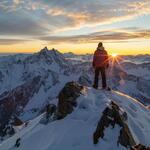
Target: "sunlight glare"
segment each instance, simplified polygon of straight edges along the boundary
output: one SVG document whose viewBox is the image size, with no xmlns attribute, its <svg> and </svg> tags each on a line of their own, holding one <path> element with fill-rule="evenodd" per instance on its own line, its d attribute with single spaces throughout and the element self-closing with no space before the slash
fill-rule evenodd
<svg viewBox="0 0 150 150">
<path fill-rule="evenodd" d="M 112 55 L 112 57 L 116 57 L 117 55 L 118 54 L 114 53 L 110 55 Z"/>
</svg>

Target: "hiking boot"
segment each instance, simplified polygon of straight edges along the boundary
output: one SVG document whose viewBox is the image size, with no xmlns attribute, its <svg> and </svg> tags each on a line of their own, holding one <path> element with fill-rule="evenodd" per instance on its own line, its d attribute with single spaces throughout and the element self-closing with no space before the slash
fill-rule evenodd
<svg viewBox="0 0 150 150">
<path fill-rule="evenodd" d="M 106 90 L 111 91 L 111 88 L 109 87 L 107 87 Z"/>
<path fill-rule="evenodd" d="M 95 89 L 98 89 L 98 86 L 93 85 L 94 90 Z"/>
<path fill-rule="evenodd" d="M 109 87 L 102 87 L 103 90 L 111 91 L 111 88 Z"/>
</svg>

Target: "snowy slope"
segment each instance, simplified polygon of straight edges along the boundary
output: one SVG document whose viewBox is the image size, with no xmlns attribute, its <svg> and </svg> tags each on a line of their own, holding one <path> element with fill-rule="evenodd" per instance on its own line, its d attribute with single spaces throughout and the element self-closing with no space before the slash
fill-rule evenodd
<svg viewBox="0 0 150 150">
<path fill-rule="evenodd" d="M 149 137 L 150 133 L 150 111 L 144 106 L 136 100 L 126 95 L 116 91 L 109 92 L 101 90 L 95 90 L 91 88 L 87 88 L 81 96 L 77 100 L 78 104 L 74 111 L 69 115 L 65 118 L 61 120 L 50 122 L 49 124 L 45 125 L 38 123 L 38 118 L 31 122 L 31 124 L 21 131 L 6 141 L 0 144 L 0 150 L 15 150 L 14 145 L 17 138 L 20 134 L 21 140 L 21 144 L 19 148 L 21 150 L 34 150 L 32 149 L 41 150 L 91 150 L 101 149 L 104 150 L 125 150 L 126 148 L 121 145 L 117 146 L 117 139 L 119 132 L 120 127 L 116 125 L 114 129 L 110 127 L 106 129 L 104 139 L 100 139 L 98 144 L 96 145 L 93 144 L 92 139 L 93 132 L 95 131 L 97 123 L 102 115 L 102 112 L 110 102 L 111 100 L 116 101 L 123 110 L 127 112 L 128 118 L 127 122 L 131 131 L 135 138 L 137 143 L 141 143 L 145 145 L 150 146 L 150 141 Z M 27 133 L 23 133 L 25 129 Z M 31 127 L 33 123 L 34 128 Z M 34 125 L 36 121 L 36 126 Z"/>
</svg>

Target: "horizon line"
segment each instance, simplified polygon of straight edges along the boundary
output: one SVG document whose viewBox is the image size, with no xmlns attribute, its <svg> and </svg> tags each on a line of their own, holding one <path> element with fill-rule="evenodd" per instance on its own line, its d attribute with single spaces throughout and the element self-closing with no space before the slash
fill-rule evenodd
<svg viewBox="0 0 150 150">
<path fill-rule="evenodd" d="M 4 54 L 8 55 L 12 55 L 15 54 L 13 55 L 18 54 L 32 54 L 40 52 L 40 49 L 39 51 L 31 52 L 0 52 L 0 56 L 1 54 L 6 55 Z M 71 53 L 77 55 L 91 55 L 94 53 L 82 53 L 78 54 L 80 53 L 75 53 L 70 51 L 66 52 L 62 52 L 56 49 L 54 50 L 56 50 L 63 54 Z M 150 55 L 150 53 L 140 53 L 136 54 L 116 54 L 121 56 L 123 55 L 124 56 L 132 56 L 145 55 Z M 114 53 L 108 53 L 110 55 Z M 48 49 L 49 51 L 53 49 Z"/>
</svg>

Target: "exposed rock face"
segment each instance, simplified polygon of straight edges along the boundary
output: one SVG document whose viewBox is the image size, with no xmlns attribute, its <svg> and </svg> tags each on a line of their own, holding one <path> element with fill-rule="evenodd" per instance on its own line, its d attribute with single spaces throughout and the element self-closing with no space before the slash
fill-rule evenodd
<svg viewBox="0 0 150 150">
<path fill-rule="evenodd" d="M 44 112 L 45 112 L 45 117 L 43 117 L 40 121 L 41 124 L 45 124 L 49 123 L 50 120 L 50 122 L 56 120 L 57 119 L 56 115 L 57 107 L 55 104 L 47 104 L 43 110 L 41 111 Z"/>
<path fill-rule="evenodd" d="M 111 106 L 106 107 L 106 108 L 103 112 L 103 114 L 98 124 L 96 131 L 94 132 L 93 139 L 94 144 L 97 144 L 99 138 L 103 138 L 104 136 L 104 130 L 110 125 L 114 128 L 115 125 L 117 124 L 121 127 L 120 134 L 118 138 L 118 144 L 120 144 L 126 147 L 130 147 L 135 145 L 136 143 L 128 126 L 126 122 L 127 118 L 127 116 L 126 112 L 123 112 L 117 104 L 112 101 L 110 105 Z"/>
<path fill-rule="evenodd" d="M 73 107 L 76 107 L 77 106 L 77 102 L 76 101 L 77 97 L 79 97 L 83 88 L 83 86 L 81 86 L 78 84 L 74 82 L 68 82 L 60 92 L 58 96 L 59 101 L 58 102 L 58 107 L 57 118 L 60 119 L 64 118 L 67 114 L 69 114 L 73 111 Z"/>
<path fill-rule="evenodd" d="M 46 119 L 50 118 L 52 115 L 52 114 L 56 114 L 56 107 L 57 109 L 56 105 L 52 104 L 48 104 L 48 106 L 47 104 L 45 108 L 46 114 Z"/>
<path fill-rule="evenodd" d="M 120 134 L 118 139 L 118 143 L 119 143 L 124 146 L 127 147 L 131 147 L 131 146 L 136 144 L 131 132 L 130 131 L 130 130 L 127 124 L 125 123 L 124 122 L 122 129 L 120 130 Z"/>
<path fill-rule="evenodd" d="M 11 91 L 9 92 L 4 92 L 0 97 L 0 122 L 4 124 L 1 124 L 1 126 L 4 126 L 9 120 L 12 114 L 19 114 L 21 108 L 22 108 L 27 104 L 30 99 L 39 89 L 41 85 L 42 81 L 40 76 L 36 76 L 30 81 L 22 85 L 17 87 Z"/>
<path fill-rule="evenodd" d="M 137 145 L 136 145 L 132 147 L 131 146 L 131 150 L 150 150 L 150 147 L 147 147 L 143 145 L 139 144 Z"/>
</svg>

